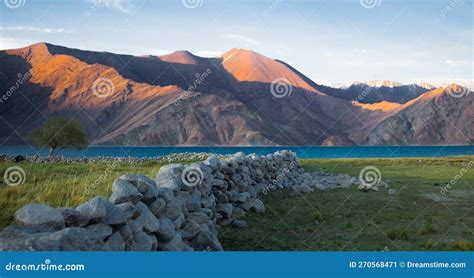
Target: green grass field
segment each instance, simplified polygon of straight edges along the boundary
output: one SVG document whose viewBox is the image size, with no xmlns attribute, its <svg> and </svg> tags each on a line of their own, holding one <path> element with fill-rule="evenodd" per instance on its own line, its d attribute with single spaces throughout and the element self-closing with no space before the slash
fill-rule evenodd
<svg viewBox="0 0 474 278">
<path fill-rule="evenodd" d="M 239 229 L 224 227 L 220 228 L 220 237 L 225 250 L 474 250 L 474 165 L 468 166 L 473 157 L 461 157 L 418 159 L 330 159 L 302 160 L 301 164 L 308 170 L 322 170 L 335 173 L 346 173 L 356 177 L 364 166 L 375 166 L 381 171 L 383 179 L 398 192 L 392 199 L 385 188 L 377 192 L 361 193 L 355 188 L 305 194 L 294 196 L 286 189 L 262 196 L 267 209 L 264 214 L 249 213 L 245 218 L 249 228 Z M 0 227 L 4 227 L 12 222 L 14 212 L 23 205 L 33 202 L 41 202 L 57 207 L 62 206 L 73 207 L 95 196 L 106 196 L 110 194 L 111 182 L 117 177 L 126 173 L 139 173 L 154 177 L 162 164 L 152 163 L 138 165 L 62 163 L 45 164 L 0 162 L 0 174 L 13 165 L 21 166 L 26 174 L 26 183 L 13 187 L 0 183 Z M 454 179 L 457 174 L 457 182 L 444 194 L 440 193 L 445 184 Z"/>
</svg>

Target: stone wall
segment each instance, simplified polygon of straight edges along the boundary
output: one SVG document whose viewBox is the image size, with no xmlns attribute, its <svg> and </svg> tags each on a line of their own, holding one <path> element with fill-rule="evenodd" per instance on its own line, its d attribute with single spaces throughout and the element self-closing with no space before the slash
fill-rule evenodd
<svg viewBox="0 0 474 278">
<path fill-rule="evenodd" d="M 135 251 L 219 251 L 223 249 L 218 237 L 218 226 L 231 226 L 237 228 L 246 228 L 246 222 L 242 219 L 248 212 L 265 213 L 265 206 L 258 196 L 278 189 L 289 188 L 296 194 L 312 191 L 314 188 L 322 190 L 357 185 L 357 179 L 345 175 L 333 176 L 321 173 L 307 173 L 299 165 L 294 153 L 287 151 L 280 151 L 266 156 L 248 155 L 238 153 L 226 159 L 220 159 L 215 156 L 209 156 L 206 160 L 188 165 L 174 164 L 163 166 L 154 180 L 142 175 L 130 174 L 119 177 L 112 183 L 112 194 L 109 199 L 96 197 L 74 208 L 54 208 L 41 204 L 30 204 L 19 209 L 15 214 L 16 223 L 4 229 L 0 234 L 0 250 L 86 250 Z"/>
</svg>

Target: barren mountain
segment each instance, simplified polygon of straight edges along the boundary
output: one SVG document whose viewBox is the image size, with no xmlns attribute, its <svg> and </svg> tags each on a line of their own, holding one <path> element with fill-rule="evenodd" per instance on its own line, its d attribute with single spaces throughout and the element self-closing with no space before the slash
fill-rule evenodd
<svg viewBox="0 0 474 278">
<path fill-rule="evenodd" d="M 29 144 L 31 132 L 52 115 L 60 115 L 80 121 L 94 144 L 147 145 L 335 145 L 395 143 L 404 144 L 463 144 L 466 136 L 472 136 L 472 124 L 462 136 L 453 134 L 453 126 L 461 129 L 462 124 L 472 119 L 472 95 L 468 98 L 454 98 L 436 101 L 437 106 L 427 105 L 432 98 L 424 95 L 403 104 L 389 102 L 370 104 L 357 103 L 321 92 L 318 85 L 289 65 L 248 50 L 232 49 L 219 58 L 203 58 L 186 51 L 178 51 L 167 55 L 138 57 L 134 56 L 74 49 L 43 43 L 39 43 L 25 48 L 0 51 L 1 77 L 0 89 L 5 92 L 0 104 L 0 139 L 3 144 Z M 427 127 L 415 131 L 403 128 L 414 120 L 413 115 L 431 106 L 432 116 L 441 118 L 446 117 L 455 123 L 434 132 Z M 398 116 L 402 116 L 409 119 L 401 123 L 398 133 L 406 137 L 397 141 L 389 136 Z M 388 140 L 376 140 L 379 136 Z M 461 103 L 470 99 L 470 103 Z M 444 124 L 439 120 L 438 125 Z"/>
<path fill-rule="evenodd" d="M 421 95 L 431 90 L 435 89 L 435 87 L 425 83 L 405 85 L 394 81 L 378 80 L 372 80 L 374 81 L 362 82 L 355 82 L 346 87 L 337 88 L 333 88 L 321 85 L 317 85 L 316 88 L 322 92 L 332 96 L 348 100 L 356 100 L 362 103 L 376 103 L 385 101 L 388 102 L 405 103 L 420 96 Z"/>
</svg>

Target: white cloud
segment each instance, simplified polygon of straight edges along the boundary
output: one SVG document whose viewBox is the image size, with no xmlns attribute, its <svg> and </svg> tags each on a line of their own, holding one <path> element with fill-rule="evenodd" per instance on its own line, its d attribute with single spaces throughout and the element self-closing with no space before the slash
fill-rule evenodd
<svg viewBox="0 0 474 278">
<path fill-rule="evenodd" d="M 8 27 L 0 27 L 0 31 L 22 31 L 31 32 L 50 33 L 68 33 L 71 32 L 62 28 L 55 29 L 49 28 L 41 28 L 30 26 L 12 26 Z"/>
<path fill-rule="evenodd" d="M 465 66 L 470 65 L 472 66 L 473 63 L 469 61 L 465 60 L 457 60 L 447 59 L 449 60 L 445 60 L 445 62 L 448 66 L 453 67 Z"/>
<path fill-rule="evenodd" d="M 149 49 L 145 51 L 145 55 L 150 55 L 159 56 L 169 54 L 175 51 L 172 50 L 164 49 Z"/>
<path fill-rule="evenodd" d="M 96 7 L 104 6 L 104 7 L 119 11 L 119 12 L 127 14 L 131 12 L 131 10 L 135 7 L 134 0 L 87 0 L 87 2 L 91 2 Z"/>
<path fill-rule="evenodd" d="M 247 36 L 236 34 L 226 34 L 221 37 L 228 39 L 229 39 L 243 43 L 255 45 L 260 45 L 261 43 L 255 39 L 252 38 Z"/>
<path fill-rule="evenodd" d="M 202 51 L 197 51 L 195 54 L 195 55 L 205 57 L 215 57 L 222 56 L 222 54 L 226 51 L 220 51 L 208 50 L 204 50 Z"/>
</svg>

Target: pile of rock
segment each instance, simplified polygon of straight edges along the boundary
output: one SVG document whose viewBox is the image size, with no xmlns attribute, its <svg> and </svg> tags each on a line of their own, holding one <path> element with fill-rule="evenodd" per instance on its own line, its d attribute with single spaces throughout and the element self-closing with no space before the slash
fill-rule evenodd
<svg viewBox="0 0 474 278">
<path fill-rule="evenodd" d="M 38 163 L 109 163 L 113 162 L 131 164 L 140 164 L 152 162 L 173 162 L 187 160 L 204 160 L 210 156 L 214 156 L 220 159 L 224 159 L 232 156 L 223 154 L 215 155 L 211 153 L 199 152 L 200 153 L 186 152 L 184 153 L 177 153 L 155 157 L 115 157 L 107 156 L 85 157 L 50 156 L 50 157 L 36 155 L 28 156 L 16 155 L 18 156 L 4 155 L 0 155 L 0 161 L 5 161 L 20 162 L 22 161 Z"/>
<path fill-rule="evenodd" d="M 299 166 L 294 153 L 287 151 L 280 151 L 266 156 L 246 155 L 240 152 L 226 159 L 210 156 L 206 160 L 188 165 L 174 164 L 163 166 L 154 180 L 142 175 L 130 174 L 119 177 L 112 185 L 112 194 L 109 199 L 97 197 L 82 204 L 76 208 L 53 208 L 40 204 L 30 204 L 18 210 L 15 214 L 16 224 L 9 226 L 0 233 L 0 250 L 81 250 L 148 251 L 157 250 L 162 251 L 223 250 L 218 238 L 218 226 L 246 227 L 246 222 L 241 218 L 248 212 L 265 213 L 265 206 L 258 196 L 277 189 L 290 188 L 296 193 L 309 192 L 314 188 L 323 190 L 350 186 L 357 183 L 357 179 L 348 176 L 337 180 L 331 176 L 319 173 L 307 173 Z"/>
</svg>

